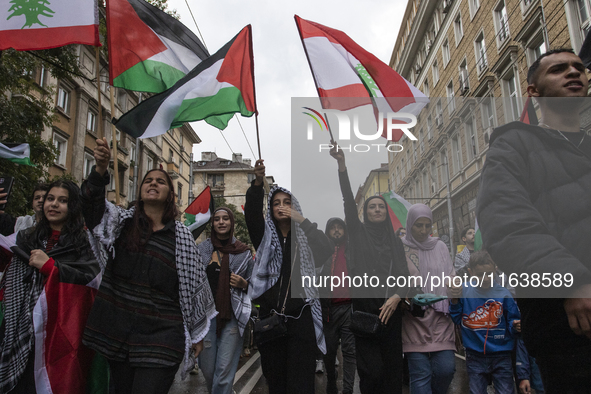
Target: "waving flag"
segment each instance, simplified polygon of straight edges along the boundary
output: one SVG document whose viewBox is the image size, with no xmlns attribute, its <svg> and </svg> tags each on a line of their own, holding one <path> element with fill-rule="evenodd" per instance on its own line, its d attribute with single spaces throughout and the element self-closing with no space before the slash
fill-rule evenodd
<svg viewBox="0 0 591 394">
<path fill-rule="evenodd" d="M 412 204 L 411 204 L 401 196 L 393 191 L 389 192 L 385 192 L 382 196 L 386 201 L 388 205 L 389 214 L 394 230 L 395 231 L 402 227 L 406 226 L 406 220 L 408 212 Z"/>
<path fill-rule="evenodd" d="M 96 46 L 100 46 L 98 27 L 98 9 L 96 0 L 77 0 L 41 1 L 12 0 L 0 2 L 0 50 L 11 48 L 18 50 L 38 50 L 58 47 L 70 44 L 82 44 Z"/>
<path fill-rule="evenodd" d="M 373 104 L 376 117 L 380 111 L 385 114 L 389 112 L 402 112 L 417 115 L 429 101 L 425 95 L 391 68 L 376 57 L 361 47 L 343 32 L 303 19 L 296 15 L 295 18 L 303 45 L 307 55 L 323 108 L 329 109 L 348 110 L 363 105 Z M 393 141 L 401 139 L 402 131 L 393 133 Z M 386 128 L 384 128 L 384 137 L 386 137 Z"/>
<path fill-rule="evenodd" d="M 185 26 L 173 17 L 143 0 L 107 0 L 107 23 L 108 31 L 110 84 L 114 86 L 136 91 L 159 93 L 171 87 L 210 54 L 197 37 Z"/>
<path fill-rule="evenodd" d="M 191 204 L 190 204 L 185 211 L 185 224 L 192 233 L 196 240 L 209 222 L 215 209 L 214 199 L 209 186 L 207 186 Z"/>
<path fill-rule="evenodd" d="M 28 143 L 0 143 L 0 157 L 8 160 L 14 163 L 24 165 L 35 166 L 30 160 L 30 147 Z"/>
<path fill-rule="evenodd" d="M 115 121 L 117 128 L 136 138 L 147 138 L 160 135 L 172 128 L 179 127 L 186 122 L 202 120 L 223 131 L 236 111 L 245 116 L 252 116 L 256 111 L 256 105 L 254 87 L 254 64 L 253 59 L 251 26 L 249 25 L 216 53 L 202 62 L 171 88 L 144 101 Z"/>
</svg>

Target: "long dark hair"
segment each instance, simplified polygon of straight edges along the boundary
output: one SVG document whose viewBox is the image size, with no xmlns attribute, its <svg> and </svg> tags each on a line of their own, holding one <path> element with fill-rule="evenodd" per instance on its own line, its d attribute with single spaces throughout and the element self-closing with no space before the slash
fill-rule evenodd
<svg viewBox="0 0 591 394">
<path fill-rule="evenodd" d="M 167 172 L 161 169 L 152 169 L 146 173 L 139 186 L 138 191 L 138 199 L 135 205 L 136 209 L 130 222 L 126 227 L 124 238 L 127 248 L 132 251 L 137 252 L 142 250 L 147 240 L 153 231 L 153 222 L 146 214 L 144 208 L 144 203 L 141 197 L 141 190 L 146 178 L 151 172 L 160 171 L 164 176 L 167 182 L 170 191 L 167 198 L 162 219 L 162 223 L 167 223 L 172 220 L 174 220 L 180 215 L 176 205 L 173 181 Z"/>
<path fill-rule="evenodd" d="M 56 180 L 47 187 L 47 193 L 44 199 L 44 204 L 48 194 L 54 188 L 62 188 L 68 191 L 68 211 L 65 222 L 61 230 L 60 238 L 58 242 L 61 246 L 69 245 L 73 245 L 79 253 L 84 249 L 88 247 L 88 240 L 87 235 L 84 229 L 84 221 L 82 213 L 82 206 L 80 196 L 80 189 L 74 182 L 67 180 Z M 28 241 L 32 247 L 38 247 L 40 243 L 48 239 L 51 236 L 52 230 L 43 208 L 41 219 L 33 232 L 29 236 Z"/>
</svg>

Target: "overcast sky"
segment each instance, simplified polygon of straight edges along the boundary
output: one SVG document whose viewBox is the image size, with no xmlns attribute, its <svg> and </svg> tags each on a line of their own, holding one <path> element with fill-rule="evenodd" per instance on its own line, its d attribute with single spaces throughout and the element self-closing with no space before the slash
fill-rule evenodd
<svg viewBox="0 0 591 394">
<path fill-rule="evenodd" d="M 262 156 L 265 160 L 268 175 L 273 175 L 278 184 L 287 188 L 292 187 L 291 144 L 291 97 L 318 97 L 313 80 L 294 20 L 294 15 L 343 31 L 364 48 L 375 55 L 387 64 L 391 56 L 401 21 L 407 4 L 407 0 L 377 0 L 353 1 L 349 0 L 251 1 L 238 0 L 188 1 L 209 52 L 213 54 L 248 24 L 252 24 L 255 67 L 255 80 Z M 258 158 L 254 115 L 250 118 L 239 117 L 252 148 L 253 155 L 235 118 L 223 133 L 233 151 L 253 160 Z M 194 160 L 200 160 L 202 151 L 215 151 L 219 157 L 231 159 L 231 151 L 218 130 L 203 122 L 193 122 L 192 126 L 203 142 L 194 146 Z M 182 22 L 200 37 L 185 0 L 169 0 L 169 8 L 174 9 L 180 14 Z M 387 162 L 386 152 L 366 157 L 368 169 L 377 168 L 381 162 Z M 354 193 L 366 176 L 351 178 Z M 336 174 L 336 165 L 333 161 L 331 170 Z M 306 199 L 299 198 L 304 207 Z"/>
</svg>

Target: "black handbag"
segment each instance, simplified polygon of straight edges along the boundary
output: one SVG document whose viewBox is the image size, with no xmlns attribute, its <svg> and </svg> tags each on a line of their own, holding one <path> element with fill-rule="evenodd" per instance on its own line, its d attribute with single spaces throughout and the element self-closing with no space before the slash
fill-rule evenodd
<svg viewBox="0 0 591 394">
<path fill-rule="evenodd" d="M 355 336 L 364 337 L 374 337 L 378 335 L 383 331 L 384 325 L 380 320 L 378 315 L 371 313 L 360 311 L 353 311 L 351 318 L 351 322 L 349 327 L 351 331 Z"/>
<path fill-rule="evenodd" d="M 274 313 L 262 319 L 255 320 L 254 327 L 254 341 L 257 346 L 261 345 L 284 336 L 287 334 L 287 326 L 285 320 L 285 318 L 275 313 Z"/>
<path fill-rule="evenodd" d="M 254 320 L 254 326 L 253 331 L 254 339 L 254 343 L 258 346 L 285 336 L 287 335 L 287 330 L 286 317 L 283 315 L 285 311 L 285 307 L 291 284 L 291 280 L 293 273 L 293 261 L 292 263 L 292 268 L 290 276 L 290 281 L 287 288 L 282 308 L 280 313 L 274 312 L 260 319 Z M 279 286 L 280 292 L 282 287 L 283 277 L 282 275 Z M 296 249 L 294 257 L 294 263 L 297 256 L 298 249 L 296 244 Z M 278 310 L 279 308 L 279 299 L 278 301 Z"/>
</svg>

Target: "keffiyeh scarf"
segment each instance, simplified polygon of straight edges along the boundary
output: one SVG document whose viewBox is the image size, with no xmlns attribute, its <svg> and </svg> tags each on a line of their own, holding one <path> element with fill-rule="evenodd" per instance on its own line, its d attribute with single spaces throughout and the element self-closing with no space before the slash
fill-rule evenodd
<svg viewBox="0 0 591 394">
<path fill-rule="evenodd" d="M 274 286 L 280 276 L 283 259 L 282 247 L 272 217 L 272 197 L 274 193 L 281 191 L 291 196 L 291 207 L 304 216 L 298 201 L 287 189 L 276 186 L 269 191 L 267 211 L 265 221 L 265 229 L 262 241 L 257 251 L 252 277 L 249 288 L 249 295 L 251 299 L 255 299 Z M 321 306 L 317 289 L 306 285 L 304 289 L 306 300 L 311 306 L 317 344 L 322 353 L 326 354 L 326 348 L 323 327 Z M 299 249 L 300 267 L 300 274 L 311 277 L 315 276 L 315 265 L 312 253 L 304 232 L 296 222 L 295 225 L 295 240 Z"/>
<path fill-rule="evenodd" d="M 175 253 L 176 267 L 179 279 L 179 300 L 182 314 L 185 333 L 185 347 L 184 366 L 181 371 L 181 379 L 185 379 L 186 375 L 194 366 L 194 359 L 191 354 L 191 345 L 200 342 L 208 332 L 211 320 L 217 314 L 210 289 L 200 255 L 191 232 L 181 222 L 175 221 L 175 238 L 176 242 Z M 108 252 L 116 259 L 114 245 L 116 240 L 120 235 L 126 220 L 132 218 L 135 211 L 135 207 L 128 210 L 116 206 L 106 200 L 105 212 L 100 224 L 94 228 L 91 243 L 102 269 L 106 266 Z"/>
</svg>

